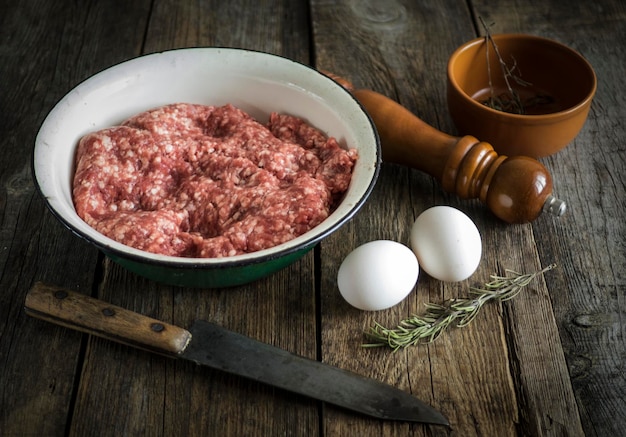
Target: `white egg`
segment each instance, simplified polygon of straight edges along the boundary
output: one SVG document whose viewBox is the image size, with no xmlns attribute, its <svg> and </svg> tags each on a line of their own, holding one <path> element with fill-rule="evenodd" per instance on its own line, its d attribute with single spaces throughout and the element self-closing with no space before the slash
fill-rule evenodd
<svg viewBox="0 0 626 437">
<path fill-rule="evenodd" d="M 480 262 L 482 254 L 482 245 L 480 233 L 472 220 L 465 214 L 457 209 L 447 206 L 436 206 L 428 209 L 418 216 L 413 225 L 410 238 L 411 246 L 417 257 L 421 268 L 432 277 L 444 281 L 456 282 L 466 279 L 474 273 Z"/>
<path fill-rule="evenodd" d="M 374 311 L 385 309 L 397 304 L 401 301 L 411 292 L 417 281 L 419 270 L 419 265 L 415 254 L 405 245 L 389 240 L 375 240 L 359 246 L 346 256 L 339 269 L 337 278 L 339 291 L 344 299 L 351 305 L 361 310 Z"/>
</svg>

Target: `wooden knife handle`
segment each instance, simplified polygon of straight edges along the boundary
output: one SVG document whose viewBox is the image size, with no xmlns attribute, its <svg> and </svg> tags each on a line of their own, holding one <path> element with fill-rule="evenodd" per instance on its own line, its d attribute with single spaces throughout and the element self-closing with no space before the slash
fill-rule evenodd
<svg viewBox="0 0 626 437">
<path fill-rule="evenodd" d="M 48 285 L 38 282 L 31 289 L 26 296 L 25 305 L 25 312 L 31 316 L 59 325 L 139 348 L 171 356 L 181 354 L 191 340 L 190 332 L 180 327 L 174 326 L 107 303 L 80 293 L 58 287 Z"/>
</svg>

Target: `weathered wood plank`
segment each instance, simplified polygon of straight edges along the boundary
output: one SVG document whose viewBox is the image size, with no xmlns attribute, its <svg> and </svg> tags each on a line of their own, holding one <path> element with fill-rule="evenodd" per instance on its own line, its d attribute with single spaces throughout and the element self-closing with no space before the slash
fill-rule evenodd
<svg viewBox="0 0 626 437">
<path fill-rule="evenodd" d="M 585 2 L 485 0 L 427 2 L 354 0 L 298 2 L 283 1 L 185 2 L 65 2 L 0 0 L 0 327 L 0 435 L 465 435 L 582 435 L 580 421 L 587 435 L 618 436 L 626 426 L 626 385 L 622 369 L 626 353 L 623 318 L 626 286 L 624 144 L 625 97 L 621 87 L 626 46 L 626 6 L 619 0 Z M 396 99 L 438 130 L 455 133 L 445 105 L 445 64 L 452 49 L 481 31 L 475 20 L 479 15 L 495 25 L 491 31 L 533 33 L 557 39 L 582 52 L 596 68 L 600 86 L 586 127 L 567 149 L 543 161 L 554 177 L 556 194 L 568 201 L 570 210 L 563 218 L 540 217 L 533 225 L 511 226 L 499 222 L 478 203 L 461 201 L 446 194 L 426 175 L 386 163 L 373 196 L 354 220 L 293 266 L 250 286 L 219 290 L 192 290 L 155 284 L 101 258 L 97 251 L 71 234 L 48 213 L 37 194 L 30 173 L 31 148 L 38 128 L 49 110 L 72 87 L 97 71 L 140 54 L 187 46 L 232 46 L 277 53 L 345 76 L 358 85 L 374 89 Z M 207 318 L 248 336 L 376 378 L 410 391 L 444 412 L 453 424 L 453 429 L 377 421 L 194 365 L 155 356 L 30 319 L 21 312 L 25 292 L 36 279 L 62 285 L 185 327 L 196 317 Z M 443 284 L 422 274 L 416 292 L 395 308 L 375 313 L 363 313 L 349 307 L 337 293 L 336 275 L 339 264 L 351 249 L 371 239 L 386 238 L 407 243 L 410 224 L 421 211 L 436 203 L 459 207 L 477 222 L 484 238 L 484 259 L 474 277 L 460 284 Z M 390 326 L 414 312 L 422 312 L 424 302 L 466 295 L 467 289 L 508 268 L 529 272 L 554 261 L 560 266 L 509 303 L 487 306 L 469 328 L 452 329 L 435 343 L 397 352 L 361 349 L 362 331 L 375 320 Z"/>
<path fill-rule="evenodd" d="M 528 412 L 542 411 L 542 417 L 561 421 L 571 436 L 582 433 L 562 352 L 546 345 L 559 343 L 554 317 L 543 283 L 534 284 L 543 296 L 543 305 L 537 305 L 537 298 L 520 299 L 507 305 L 504 313 L 497 307 L 485 309 L 481 319 L 461 332 L 451 332 L 435 344 L 401 352 L 391 357 L 358 350 L 359 332 L 376 320 L 391 325 L 412 313 L 420 312 L 425 301 L 441 302 L 447 298 L 467 295 L 467 285 L 479 285 L 505 268 L 534 272 L 539 266 L 530 225 L 512 227 L 498 222 L 474 202 L 462 202 L 441 193 L 440 188 L 418 175 L 410 177 L 403 171 L 387 167 L 381 174 L 380 193 L 375 193 L 368 206 L 355 221 L 352 228 L 344 232 L 353 244 L 347 244 L 341 233 L 324 242 L 322 262 L 327 264 L 322 281 L 324 293 L 322 304 L 331 307 L 343 305 L 336 295 L 335 267 L 351 248 L 366 241 L 383 237 L 407 243 L 407 234 L 414 219 L 422 210 L 434 204 L 450 204 L 463 210 L 478 223 L 483 239 L 483 262 L 468 284 L 441 284 L 422 274 L 415 294 L 393 309 L 370 315 L 347 310 L 341 315 L 323 309 L 323 358 L 400 385 L 438 406 L 449 416 L 453 428 L 462 435 L 514 435 L 519 431 L 533 435 L 549 435 L 552 431 L 542 420 L 526 418 Z M 354 82 L 381 92 L 402 103 L 428 123 L 444 131 L 454 131 L 445 109 L 445 69 L 448 57 L 459 44 L 475 36 L 468 10 L 455 2 L 441 2 L 427 6 L 388 1 L 384 8 L 375 2 L 346 2 L 341 5 L 313 2 L 313 15 L 318 67 L 357 77 Z M 388 222 L 370 222 L 368 217 L 381 217 L 375 209 L 389 211 Z M 372 431 L 371 426 L 353 423 L 363 436 Z M 333 432 L 345 431 L 346 422 L 339 422 L 340 431 L 334 429 L 335 423 L 328 421 L 326 426 Z M 539 343 L 540 336 L 550 335 L 554 343 Z M 420 382 L 413 384 L 410 377 L 398 378 L 401 374 L 412 375 Z M 351 336 L 356 339 L 351 344 L 338 340 Z M 545 397 L 546 381 L 550 381 L 550 396 Z M 511 256 L 522 247 L 526 256 Z M 546 332 L 533 331 L 532 326 L 544 327 Z M 513 380 L 521 386 L 519 391 L 514 390 Z M 530 335 L 528 342 L 521 342 L 523 335 Z M 519 314 L 533 314 L 529 319 Z M 525 423 L 518 429 L 519 420 Z"/>
<path fill-rule="evenodd" d="M 80 364 L 81 335 L 28 318 L 22 311 L 23 298 L 30 285 L 37 280 L 47 281 L 89 293 L 98 262 L 98 252 L 73 236 L 45 210 L 44 203 L 36 192 L 30 171 L 31 152 L 37 131 L 46 114 L 70 88 L 106 63 L 115 61 L 110 52 L 96 48 L 87 56 L 82 52 L 81 41 L 102 41 L 102 35 L 95 34 L 90 26 L 93 10 L 58 1 L 2 2 L 0 17 L 0 76 L 2 80 L 0 87 L 0 148 L 2 155 L 0 162 L 0 322 L 0 435 L 63 435 L 69 417 L 77 368 Z M 124 50 L 124 42 L 137 26 L 129 26 L 118 18 L 121 30 L 108 40 L 116 45 L 115 60 L 134 53 Z M 139 2 L 132 2 L 139 9 Z"/>
<path fill-rule="evenodd" d="M 533 226 L 534 238 L 543 263 L 557 262 L 561 268 L 545 277 L 554 310 L 574 390 L 586 435 L 621 435 L 626 424 L 626 381 L 622 368 L 626 358 L 623 319 L 626 308 L 625 298 L 626 284 L 626 230 L 624 222 L 626 208 L 625 157 L 626 148 L 621 140 L 625 135 L 626 99 L 622 89 L 623 59 L 626 54 L 626 7 L 623 2 L 612 0 L 603 1 L 570 3 L 557 1 L 499 2 L 474 1 L 476 15 L 483 15 L 488 23 L 493 23 L 492 31 L 500 33 L 525 32 L 555 39 L 578 51 L 589 60 L 598 75 L 598 90 L 591 109 L 590 117 L 580 134 L 566 149 L 543 161 L 553 174 L 557 195 L 568 202 L 570 211 L 558 221 L 540 221 Z"/>
<path fill-rule="evenodd" d="M 301 435 L 315 432 L 319 424 L 317 402 L 190 364 L 153 356 L 98 340 L 91 340 L 87 347 L 71 431 L 73 435 L 132 435 L 137 433 L 151 435 Z M 300 261 L 267 279 L 245 286 L 219 290 L 197 290 L 165 286 L 137 277 L 107 260 L 99 297 L 114 304 L 186 327 L 198 318 L 211 320 L 231 329 L 302 355 L 316 358 L 314 255 L 312 251 Z M 305 3 L 288 2 L 154 2 L 142 51 L 149 53 L 180 47 L 207 46 L 234 46 L 280 54 L 305 62 L 309 59 Z M 291 34 L 294 30 L 298 38 L 294 41 Z"/>
<path fill-rule="evenodd" d="M 316 402 L 191 364 L 155 356 L 92 338 L 87 348 L 72 427 L 72 435 L 85 435 L 98 429 L 101 436 L 143 432 L 153 435 L 170 435 L 183 431 L 185 435 L 247 435 L 258 432 L 267 435 L 280 431 L 290 435 L 300 435 L 318 427 Z M 315 295 L 309 284 L 314 281 L 302 269 L 313 269 L 311 257 L 306 257 L 298 264 L 254 285 L 218 290 L 182 289 L 163 286 L 130 274 L 108 261 L 100 297 L 114 304 L 183 326 L 189 326 L 197 318 L 211 320 L 233 330 L 305 356 L 315 357 Z M 224 421 L 222 417 L 238 417 L 242 420 Z M 285 286 L 275 287 L 276 281 L 282 282 Z"/>
</svg>

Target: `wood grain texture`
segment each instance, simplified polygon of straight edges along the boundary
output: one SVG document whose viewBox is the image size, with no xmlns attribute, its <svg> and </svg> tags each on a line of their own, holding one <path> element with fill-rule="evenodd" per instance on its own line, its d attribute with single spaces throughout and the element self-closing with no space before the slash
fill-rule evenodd
<svg viewBox="0 0 626 437">
<path fill-rule="evenodd" d="M 317 429 L 317 404 L 312 401 L 223 374 L 183 363 L 162 363 L 153 357 L 130 350 L 122 350 L 103 341 L 91 340 L 88 344 L 71 430 L 73 435 L 86 435 L 97 429 L 100 435 L 230 435 L 299 435 Z M 312 358 L 316 356 L 314 265 L 313 252 L 295 265 L 268 279 L 246 286 L 221 290 L 191 290 L 164 286 L 136 277 L 107 260 L 98 296 L 106 301 L 183 326 L 190 326 L 195 318 L 207 319 L 239 332 Z M 289 7 L 288 2 L 214 2 L 194 3 L 180 2 L 154 2 L 147 24 L 143 52 L 147 53 L 181 47 L 208 46 L 233 46 L 266 51 L 305 61 L 309 58 L 303 7 Z M 93 381 L 99 381 L 104 389 L 92 392 Z M 224 417 L 236 417 L 242 420 L 225 421 Z M 109 406 L 104 412 L 99 407 L 102 403 Z M 300 37 L 293 41 L 294 33 Z"/>
<path fill-rule="evenodd" d="M 1 134 L 0 191 L 0 360 L 3 364 L 0 374 L 0 435 L 14 436 L 31 435 L 63 435 L 70 416 L 77 371 L 81 364 L 82 336 L 42 322 L 33 323 L 22 311 L 25 294 L 35 280 L 42 280 L 90 293 L 93 281 L 97 274 L 99 256 L 95 249 L 76 238 L 67 239 L 67 230 L 47 212 L 31 178 L 30 167 L 32 149 L 37 131 L 48 111 L 71 87 L 114 60 L 95 48 L 87 57 L 82 51 L 84 41 L 101 39 L 90 27 L 90 20 L 97 11 L 74 6 L 68 2 L 4 2 L 0 2 L 0 78 L 0 130 Z M 137 29 L 136 25 L 128 26 L 122 14 L 116 21 L 122 24 L 121 31 L 106 39 L 114 45 L 116 36 L 122 41 Z M 119 43 L 115 56 L 131 57 L 138 54 Z M 111 18 L 104 20 L 113 26 Z"/>
<path fill-rule="evenodd" d="M 623 372 L 625 359 L 626 223 L 625 95 L 623 91 L 623 60 L 626 55 L 626 5 L 620 0 L 576 2 L 558 0 L 440 1 L 432 2 L 352 0 L 190 2 L 140 1 L 79 2 L 43 0 L 0 0 L 0 353 L 0 436 L 240 435 L 481 436 L 618 436 L 626 429 L 626 382 Z M 533 224 L 507 226 L 476 201 L 463 201 L 447 193 L 428 175 L 386 162 L 372 196 L 355 218 L 294 265 L 254 284 L 228 289 L 198 290 L 165 286 L 131 274 L 67 231 L 48 211 L 37 192 L 30 171 L 31 152 L 38 128 L 54 104 L 76 84 L 104 68 L 142 54 L 180 47 L 209 46 L 243 47 L 282 55 L 332 72 L 396 100 L 428 124 L 445 133 L 456 134 L 445 103 L 445 70 L 448 57 L 457 46 L 481 33 L 478 16 L 493 24 L 492 32 L 523 32 L 553 38 L 581 52 L 595 67 L 599 85 L 587 124 L 568 148 L 541 161 L 553 175 L 555 194 L 568 202 L 569 210 L 561 219 L 541 216 Z M 148 316 L 187 328 L 195 318 L 209 319 L 232 330 L 300 354 L 367 375 L 409 391 L 442 411 L 453 424 L 452 429 L 369 419 L 307 399 L 187 363 L 171 360 L 32 319 L 22 312 L 26 292 L 37 280 L 67 287 Z M 356 246 L 378 238 L 408 243 L 410 226 L 420 212 L 438 203 L 458 207 L 476 221 L 483 238 L 483 261 L 472 278 L 457 284 L 441 283 L 422 273 L 415 292 L 392 309 L 373 313 L 357 311 L 342 300 L 336 286 L 336 272 L 343 258 Z M 363 332 L 376 320 L 387 326 L 423 309 L 423 304 L 466 295 L 469 288 L 508 268 L 528 273 L 553 262 L 559 265 L 509 303 L 488 305 L 468 328 L 450 330 L 436 342 L 397 352 L 362 349 Z"/>
<path fill-rule="evenodd" d="M 624 226 L 626 206 L 626 180 L 624 176 L 625 147 L 622 141 L 626 128 L 622 121 L 626 115 L 626 97 L 622 90 L 623 58 L 626 54 L 626 5 L 618 1 L 584 2 L 502 2 L 496 5 L 491 2 L 475 1 L 475 13 L 486 17 L 487 22 L 494 23 L 492 31 L 534 33 L 559 41 L 580 52 L 594 67 L 598 80 L 598 88 L 591 110 L 592 114 L 577 138 L 564 151 L 543 160 L 551 170 L 557 194 L 568 202 L 569 212 L 558 222 L 538 222 L 532 226 L 536 244 L 542 263 L 557 262 L 562 268 L 545 278 L 584 428 L 586 435 L 622 435 L 626 418 L 626 380 L 622 371 L 626 356 L 623 317 L 626 311 L 626 230 Z"/>
<path fill-rule="evenodd" d="M 448 414 L 452 424 L 463 435 L 549 435 L 555 432 L 581 436 L 582 430 L 562 351 L 543 346 L 542 337 L 549 336 L 552 342 L 559 343 L 558 332 L 545 284 L 534 284 L 543 296 L 540 300 L 536 291 L 504 306 L 506 310 L 489 309 L 482 320 L 461 333 L 452 333 L 437 344 L 424 346 L 429 355 L 429 367 L 419 367 L 419 351 L 404 351 L 391 362 L 374 355 L 348 353 L 344 339 L 351 327 L 366 327 L 377 320 L 389 325 L 410 314 L 420 312 L 420 305 L 427 301 L 440 302 L 447 297 L 462 296 L 468 284 L 439 284 L 422 275 L 417 290 L 416 306 L 410 306 L 411 297 L 393 310 L 399 314 L 389 320 L 388 314 L 376 314 L 376 318 L 351 311 L 334 318 L 330 311 L 322 311 L 323 316 L 331 314 L 323 332 L 323 357 L 337 357 L 335 364 L 345 366 L 358 365 L 357 370 L 388 378 L 400 373 L 425 372 L 431 376 L 424 379 L 426 386 L 403 383 L 421 397 L 432 392 L 432 403 Z M 437 83 L 437 78 L 445 78 L 446 59 L 460 41 L 475 37 L 469 21 L 464 29 L 451 21 L 466 12 L 444 14 L 452 5 L 439 2 L 440 12 L 405 2 L 390 2 L 386 18 L 396 13 L 395 18 L 383 22 L 374 2 L 344 2 L 341 6 L 313 3 L 313 14 L 317 46 L 344 39 L 336 32 L 339 22 L 360 36 L 360 48 L 363 52 L 380 54 L 384 63 L 386 54 L 394 59 L 383 67 L 366 63 L 359 70 L 359 81 L 362 86 L 375 88 L 383 70 L 387 83 L 395 84 L 389 94 L 424 119 L 437 120 L 445 106 L 445 84 L 435 91 L 423 88 L 419 80 L 407 81 L 406 77 L 421 78 L 427 84 Z M 444 202 L 459 207 L 481 224 L 485 251 L 481 266 L 472 279 L 483 278 L 487 282 L 490 273 L 501 273 L 506 268 L 522 271 L 533 271 L 539 268 L 531 226 L 507 227 L 493 221 L 473 204 L 439 194 L 436 187 L 413 186 L 410 193 L 398 189 L 400 183 L 391 182 L 403 175 L 388 167 L 381 175 L 381 198 L 394 200 L 385 210 L 400 232 L 382 237 L 408 243 L 406 233 L 415 217 L 428 206 Z M 352 48 L 347 40 L 342 50 L 335 45 L 333 52 L 320 50 L 328 56 L 316 58 L 323 69 L 337 71 L 350 68 L 346 61 Z M 368 212 L 364 212 L 356 220 L 352 232 L 360 237 L 359 242 L 381 238 L 377 225 L 389 233 L 389 223 L 367 224 Z M 348 253 L 338 233 L 321 244 L 325 253 L 321 260 L 340 258 Z M 430 40 L 428 45 L 437 44 L 440 50 L 436 53 L 418 43 L 421 35 L 439 34 L 437 41 Z M 322 283 L 330 290 L 334 288 L 333 269 L 328 265 L 329 277 Z M 420 36 L 402 30 L 406 23 L 413 23 L 408 29 L 421 28 Z M 531 248 L 525 256 L 510 256 L 521 248 Z M 368 435 L 368 427 L 364 426 L 358 433 Z M 455 406 L 446 411 L 444 400 Z M 447 123 L 435 123 L 443 129 L 450 127 Z M 472 384 L 463 385 L 465 378 L 471 378 Z M 448 29 L 446 35 L 436 31 L 442 28 Z M 537 417 L 527 417 L 537 411 L 541 412 Z M 375 204 L 379 199 L 374 196 L 370 203 Z M 340 434 L 347 430 L 331 430 Z M 551 396 L 545 395 L 547 385 Z M 371 215 L 381 216 L 378 210 Z M 429 102 L 422 106 L 415 102 Z M 467 399 L 477 400 L 468 404 Z M 511 235 L 518 238 L 502 238 Z M 411 208 L 402 208 L 407 203 Z"/>
<path fill-rule="evenodd" d="M 437 302 L 463 294 L 468 284 L 448 286 L 422 276 L 416 293 L 391 310 L 375 313 L 362 313 L 350 308 L 338 297 L 335 282 L 336 268 L 332 261 L 344 258 L 351 249 L 369 240 L 385 238 L 408 244 L 408 232 L 417 214 L 433 204 L 450 203 L 463 209 L 472 215 L 483 211 L 444 195 L 433 181 L 400 167 L 385 164 L 378 185 L 368 204 L 351 225 L 322 242 L 322 358 L 330 362 L 403 387 L 443 411 L 461 435 L 513 435 L 517 410 L 498 313 L 493 309 L 469 331 L 453 332 L 433 344 L 392 354 L 388 351 L 359 349 L 359 344 L 364 340 L 360 332 L 376 321 L 390 326 L 411 314 L 420 312 L 427 301 Z M 439 129 L 447 127 L 436 119 L 445 93 L 443 89 L 431 90 L 420 85 L 437 83 L 438 71 L 444 71 L 448 54 L 463 37 L 452 32 L 433 43 L 419 44 L 439 28 L 449 28 L 443 9 L 452 8 L 458 16 L 467 13 L 460 5 L 442 2 L 433 10 L 405 2 L 389 2 L 388 16 L 377 10 L 375 2 L 314 3 L 313 14 L 318 67 L 345 75 L 344 71 L 358 72 L 359 77 L 345 76 L 359 86 L 372 88 L 395 99 Z M 325 431 L 332 435 L 421 435 L 443 431 L 395 424 L 383 424 L 381 429 L 355 419 L 335 420 L 330 411 L 325 416 Z M 347 30 L 357 35 L 360 53 L 373 59 L 355 61 L 352 40 L 342 37 Z M 333 46 L 333 50 L 324 50 L 326 44 Z M 388 84 L 388 88 L 379 87 L 378 83 Z M 359 63 L 359 69 L 352 67 L 355 62 Z M 436 54 L 431 44 L 437 44 Z M 486 265 L 480 273 L 489 271 Z"/>
<path fill-rule="evenodd" d="M 191 333 L 185 329 L 111 304 L 62 287 L 54 286 L 37 282 L 27 294 L 24 305 L 25 312 L 29 315 L 62 326 L 113 341 L 173 357 L 180 355 L 185 351 L 191 340 Z"/>
</svg>

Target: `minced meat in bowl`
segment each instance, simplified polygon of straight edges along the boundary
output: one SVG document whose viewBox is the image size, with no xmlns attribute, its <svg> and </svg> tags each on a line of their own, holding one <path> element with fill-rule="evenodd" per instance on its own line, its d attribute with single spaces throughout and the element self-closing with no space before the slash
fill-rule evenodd
<svg viewBox="0 0 626 437">
<path fill-rule="evenodd" d="M 203 48 L 176 50 L 137 58 L 110 68 L 85 81 L 65 96 L 53 109 L 44 122 L 36 139 L 33 165 L 37 185 L 50 210 L 72 231 L 92 243 L 110 257 L 131 270 L 155 280 L 172 284 L 210 288 L 242 284 L 270 274 L 296 260 L 323 238 L 340 227 L 360 209 L 373 188 L 380 165 L 380 147 L 376 131 L 370 119 L 355 99 L 337 83 L 312 68 L 279 56 L 239 49 Z M 217 257 L 202 257 L 193 244 L 186 254 L 155 254 L 126 245 L 97 231 L 78 215 L 73 199 L 72 181 L 76 169 L 75 161 L 79 140 L 91 133 L 117 126 L 137 115 L 161 108 L 188 108 L 208 108 L 212 111 L 232 111 L 240 116 L 246 114 L 245 123 L 273 124 L 277 127 L 296 122 L 315 130 L 317 135 L 336 142 L 342 159 L 350 158 L 353 166 L 346 190 L 327 188 L 327 194 L 314 201 L 329 204 L 328 212 L 313 218 L 311 229 L 289 236 L 276 237 L 275 245 L 268 249 L 261 245 L 248 252 L 226 245 Z M 298 166 L 304 166 L 307 160 L 320 157 L 305 148 L 299 154 Z M 306 193 L 320 182 L 302 179 L 300 193 Z M 250 174 L 250 178 L 277 178 L 276 174 Z M 293 129 L 284 128 L 285 135 L 292 135 L 288 142 L 293 143 Z M 329 165 L 327 175 L 339 174 Z M 290 171 L 293 162 L 277 172 Z M 240 199 L 245 202 L 255 197 L 247 195 Z M 182 220 L 193 220 L 193 213 Z M 144 202 L 159 201 L 145 197 Z M 247 241 L 246 245 L 254 247 L 256 243 Z M 319 210 L 312 204 L 309 210 Z M 190 180 L 200 186 L 199 180 Z"/>
<path fill-rule="evenodd" d="M 272 113 L 266 126 L 232 105 L 214 106 L 179 103 L 153 109 L 132 117 L 119 125 L 88 134 L 79 141 L 73 185 L 74 205 L 79 216 L 102 234 L 126 245 L 157 254 L 186 257 L 211 258 L 227 257 L 271 248 L 306 233 L 322 222 L 336 207 L 349 185 L 357 154 L 356 148 L 342 149 L 333 137 L 328 137 L 302 120 L 288 115 Z"/>
</svg>

